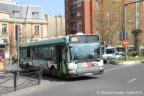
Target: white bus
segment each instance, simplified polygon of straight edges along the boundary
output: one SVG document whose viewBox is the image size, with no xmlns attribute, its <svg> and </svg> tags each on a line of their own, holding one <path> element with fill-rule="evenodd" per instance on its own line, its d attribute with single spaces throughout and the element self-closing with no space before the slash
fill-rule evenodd
<svg viewBox="0 0 144 96">
<path fill-rule="evenodd" d="M 20 46 L 20 67 L 24 69 L 29 69 L 31 70 L 41 68 L 43 69 L 43 72 L 50 74 L 54 77 L 75 77 L 84 76 L 101 74 L 104 72 L 104 68 L 103 64 L 101 46 L 101 42 L 98 35 L 70 35 L 72 36 L 67 36 L 59 38 L 47 40 L 40 41 L 22 44 Z"/>
</svg>

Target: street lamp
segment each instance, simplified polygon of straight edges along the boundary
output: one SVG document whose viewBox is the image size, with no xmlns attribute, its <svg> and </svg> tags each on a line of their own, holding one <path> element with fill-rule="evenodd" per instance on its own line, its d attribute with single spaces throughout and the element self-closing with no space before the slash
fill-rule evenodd
<svg viewBox="0 0 144 96">
<path fill-rule="evenodd" d="M 144 0 L 141 0 L 137 1 L 137 0 L 133 2 L 125 3 L 123 5 L 123 10 L 124 14 L 123 12 L 124 18 L 124 35 L 125 33 L 124 39 L 127 40 L 126 25 L 126 10 L 125 10 L 128 4 L 129 5 L 137 3 L 144 1 Z M 127 60 L 127 46 L 125 46 L 125 60 Z M 137 17 L 136 18 L 137 20 Z M 137 26 L 137 25 L 136 24 L 136 26 Z"/>
</svg>

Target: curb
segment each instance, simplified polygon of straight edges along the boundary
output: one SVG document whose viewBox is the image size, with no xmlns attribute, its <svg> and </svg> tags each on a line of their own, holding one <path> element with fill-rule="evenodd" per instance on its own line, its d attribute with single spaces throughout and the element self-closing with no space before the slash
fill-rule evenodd
<svg viewBox="0 0 144 96">
<path fill-rule="evenodd" d="M 112 61 L 109 63 L 116 65 L 120 65 L 118 64 L 124 65 L 137 64 L 139 64 L 144 63 L 144 60 L 139 60 L 137 61 Z"/>
<path fill-rule="evenodd" d="M 144 60 L 142 60 L 141 63 L 144 63 Z"/>
</svg>

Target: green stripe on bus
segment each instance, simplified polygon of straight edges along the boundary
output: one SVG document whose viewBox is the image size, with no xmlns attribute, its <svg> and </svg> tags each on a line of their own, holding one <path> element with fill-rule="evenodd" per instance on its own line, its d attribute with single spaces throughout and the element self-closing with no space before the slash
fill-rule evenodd
<svg viewBox="0 0 144 96">
<path fill-rule="evenodd" d="M 62 61 L 62 72 L 65 73 L 66 73 L 66 67 L 64 61 Z"/>
</svg>

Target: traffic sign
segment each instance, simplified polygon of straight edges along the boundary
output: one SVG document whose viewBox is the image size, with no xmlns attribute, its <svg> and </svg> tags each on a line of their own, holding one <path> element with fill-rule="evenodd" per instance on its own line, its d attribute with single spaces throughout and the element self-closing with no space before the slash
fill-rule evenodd
<svg viewBox="0 0 144 96">
<path fill-rule="evenodd" d="M 129 42 L 127 40 L 123 40 L 122 44 L 123 42 L 123 45 L 127 46 Z"/>
</svg>

